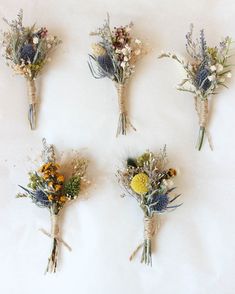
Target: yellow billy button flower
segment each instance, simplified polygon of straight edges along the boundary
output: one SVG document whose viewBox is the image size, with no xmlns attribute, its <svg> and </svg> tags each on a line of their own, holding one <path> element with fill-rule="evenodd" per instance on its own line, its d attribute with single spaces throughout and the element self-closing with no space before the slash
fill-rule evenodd
<svg viewBox="0 0 235 294">
<path fill-rule="evenodd" d="M 132 178 L 130 185 L 132 190 L 136 193 L 140 195 L 145 194 L 148 192 L 149 177 L 144 173 L 140 173 L 136 175 Z"/>
</svg>

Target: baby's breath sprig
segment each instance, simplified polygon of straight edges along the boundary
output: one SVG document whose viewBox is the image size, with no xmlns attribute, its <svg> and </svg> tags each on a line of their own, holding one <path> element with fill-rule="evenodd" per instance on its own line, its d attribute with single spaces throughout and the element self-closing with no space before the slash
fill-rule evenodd
<svg viewBox="0 0 235 294">
<path fill-rule="evenodd" d="M 38 171 L 33 171 L 29 173 L 29 182 L 27 187 L 20 186 L 24 192 L 17 195 L 17 198 L 28 197 L 38 206 L 49 210 L 51 218 L 51 232 L 49 233 L 43 229 L 40 230 L 52 239 L 52 248 L 47 267 L 46 272 L 55 273 L 57 268 L 57 264 L 59 248 L 60 243 L 64 245 L 67 249 L 71 250 L 68 244 L 64 242 L 60 236 L 59 223 L 59 213 L 64 206 L 73 200 L 77 199 L 81 191 L 83 182 L 87 186 L 88 182 L 85 177 L 88 161 L 78 155 L 72 161 L 72 163 L 77 165 L 70 165 L 71 169 L 67 175 L 60 172 L 60 167 L 56 160 L 54 145 L 47 145 L 46 140 L 43 138 L 43 144 L 42 159 L 43 163 Z"/>
<path fill-rule="evenodd" d="M 3 20 L 8 24 L 10 30 L 3 32 L 2 48 L 3 46 L 3 56 L 6 60 L 7 65 L 11 67 L 15 73 L 25 77 L 27 82 L 29 105 L 28 117 L 31 129 L 35 129 L 36 127 L 37 99 L 35 80 L 46 64 L 51 61 L 50 56 L 52 52 L 61 42 L 58 37 L 49 35 L 46 27 L 37 28 L 35 24 L 30 27 L 23 26 L 23 10 L 21 9 L 18 14 L 16 20 L 10 21 L 4 18 Z"/>
<path fill-rule="evenodd" d="M 213 95 L 217 94 L 219 86 L 227 87 L 226 80 L 232 77 L 231 68 L 232 64 L 230 63 L 232 39 L 230 37 L 226 37 L 220 42 L 218 46 L 212 47 L 207 46 L 207 44 L 203 30 L 200 31 L 200 37 L 193 41 L 193 26 L 191 23 L 190 30 L 186 35 L 186 50 L 189 56 L 189 60 L 182 59 L 175 54 L 169 52 L 160 54 L 159 58 L 167 57 L 175 60 L 183 66 L 186 76 L 178 86 L 177 90 L 188 92 L 193 94 L 195 98 L 195 108 L 198 115 L 200 128 L 199 130 L 198 145 L 197 143 L 198 150 L 201 150 L 205 134 L 207 130 L 209 111 L 209 97 Z"/>
<path fill-rule="evenodd" d="M 142 248 L 142 255 L 141 262 L 142 262 L 148 265 L 152 265 L 152 240 L 156 231 L 156 216 L 165 212 L 173 210 L 182 205 L 173 203 L 181 194 L 171 195 L 171 194 L 175 189 L 173 179 L 177 174 L 176 168 L 167 168 L 167 158 L 165 147 L 162 151 L 156 154 L 148 151 L 136 158 L 128 158 L 123 169 L 117 171 L 117 175 L 118 181 L 124 190 L 124 196 L 127 195 L 134 197 L 137 201 L 144 214 L 144 242 L 140 244 L 130 257 L 130 261 L 134 258 L 137 252 Z"/>
<path fill-rule="evenodd" d="M 104 25 L 95 32 L 90 33 L 93 36 L 97 36 L 101 39 L 96 43 L 92 45 L 93 54 L 89 54 L 89 60 L 88 64 L 91 72 L 94 78 L 98 79 L 107 77 L 113 81 L 117 90 L 120 114 L 117 132 L 117 136 L 121 134 L 126 136 L 127 128 L 130 127 L 135 130 L 128 117 L 125 105 L 126 94 L 125 93 L 127 82 L 135 71 L 135 65 L 138 59 L 145 53 L 143 44 L 140 40 L 133 37 L 131 31 L 133 24 L 131 23 L 125 26 L 110 28 L 110 24 L 109 15 L 108 15 Z"/>
</svg>

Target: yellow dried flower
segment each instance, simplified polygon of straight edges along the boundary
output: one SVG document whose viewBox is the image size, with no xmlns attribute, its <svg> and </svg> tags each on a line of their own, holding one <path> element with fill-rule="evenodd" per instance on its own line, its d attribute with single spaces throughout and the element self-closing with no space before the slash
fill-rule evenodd
<svg viewBox="0 0 235 294">
<path fill-rule="evenodd" d="M 167 173 L 167 174 L 169 177 L 173 177 L 177 175 L 177 171 L 173 168 L 170 168 Z"/>
<path fill-rule="evenodd" d="M 49 201 L 53 201 L 53 195 L 49 194 L 51 195 L 48 195 L 48 199 Z"/>
<path fill-rule="evenodd" d="M 51 180 L 48 184 L 49 187 L 53 187 L 53 182 Z"/>
<path fill-rule="evenodd" d="M 140 195 L 145 194 L 148 192 L 148 188 L 149 178 L 145 173 L 140 173 L 136 175 L 132 178 L 130 185 L 133 191 L 138 194 Z"/>
<path fill-rule="evenodd" d="M 101 56 L 106 54 L 106 49 L 99 44 L 95 43 L 96 44 L 92 44 L 92 47 L 91 45 L 93 52 L 93 54 L 96 56 Z"/>
<path fill-rule="evenodd" d="M 64 181 L 64 176 L 63 175 L 59 175 L 57 176 L 57 180 L 59 183 L 63 183 Z"/>
<path fill-rule="evenodd" d="M 60 195 L 60 200 L 59 200 L 61 203 L 65 203 L 67 201 L 67 197 L 63 195 L 61 197 Z"/>
<path fill-rule="evenodd" d="M 45 174 L 41 177 L 43 177 L 43 179 L 47 180 L 50 176 L 51 175 Z"/>
<path fill-rule="evenodd" d="M 60 185 L 55 185 L 55 191 L 57 191 L 61 190 L 62 186 Z"/>
</svg>

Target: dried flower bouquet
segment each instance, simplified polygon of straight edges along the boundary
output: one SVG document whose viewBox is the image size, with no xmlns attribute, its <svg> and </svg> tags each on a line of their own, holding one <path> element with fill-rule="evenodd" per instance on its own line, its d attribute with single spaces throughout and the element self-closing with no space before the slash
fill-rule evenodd
<svg viewBox="0 0 235 294">
<path fill-rule="evenodd" d="M 85 177 L 87 166 L 87 160 L 82 158 L 76 153 L 72 160 L 66 163 L 70 169 L 69 174 L 65 175 L 59 172 L 60 168 L 56 160 L 54 145 L 47 145 L 45 138 L 43 144 L 42 161 L 43 163 L 39 170 L 30 172 L 29 175 L 29 183 L 27 188 L 20 186 L 25 192 L 16 195 L 20 198 L 25 197 L 29 198 L 38 206 L 49 210 L 51 218 L 51 232 L 49 233 L 42 229 L 42 232 L 49 236 L 52 240 L 52 248 L 47 267 L 46 272 L 56 272 L 59 247 L 59 243 L 63 244 L 70 250 L 68 244 L 64 242 L 60 235 L 59 224 L 59 214 L 62 208 L 71 201 L 77 199 L 80 193 L 81 185 L 88 183 Z"/>
<path fill-rule="evenodd" d="M 138 59 L 144 54 L 144 50 L 142 42 L 132 36 L 131 31 L 133 24 L 131 23 L 125 26 L 115 27 L 111 30 L 110 26 L 109 15 L 103 26 L 95 32 L 91 33 L 92 36 L 97 36 L 101 39 L 92 46 L 93 53 L 89 55 L 89 62 L 88 62 L 90 70 L 94 78 L 98 79 L 107 77 L 113 81 L 117 90 L 119 106 L 119 112 L 120 112 L 117 132 L 117 136 L 121 134 L 126 135 L 128 127 L 132 127 L 135 130 L 127 115 L 126 106 L 126 89 L 128 81 L 135 70 L 135 65 Z"/>
<path fill-rule="evenodd" d="M 219 44 L 218 46 L 208 48 L 203 29 L 200 32 L 200 38 L 193 41 L 193 25 L 191 25 L 190 30 L 186 36 L 186 50 L 190 58 L 189 60 L 183 60 L 175 54 L 169 53 L 162 53 L 158 58 L 167 57 L 172 58 L 181 64 L 186 73 L 186 77 L 178 86 L 178 90 L 192 93 L 195 98 L 195 108 L 198 115 L 200 128 L 199 133 L 197 148 L 201 150 L 204 138 L 207 131 L 209 108 L 209 97 L 216 94 L 220 86 L 223 86 L 227 88 L 226 84 L 226 79 L 231 78 L 231 65 L 229 61 L 231 54 L 231 49 L 232 39 L 229 37 L 224 38 Z M 212 147 L 209 139 L 210 146 L 212 150 Z"/>
<path fill-rule="evenodd" d="M 17 14 L 17 19 L 10 22 L 4 18 L 4 20 L 9 26 L 9 30 L 3 33 L 2 46 L 4 50 L 3 56 L 6 60 L 7 65 L 11 67 L 16 74 L 22 75 L 26 79 L 27 83 L 29 105 L 28 118 L 32 130 L 36 128 L 36 122 L 38 98 L 36 92 L 36 87 L 35 82 L 37 77 L 44 67 L 50 60 L 49 56 L 52 52 L 61 42 L 58 37 L 49 35 L 46 27 L 37 28 L 35 24 L 30 27 L 23 26 L 23 9 Z"/>
<path fill-rule="evenodd" d="M 175 188 L 174 186 L 173 179 L 177 174 L 175 169 L 166 167 L 167 163 L 167 157 L 165 148 L 157 154 L 148 151 L 136 158 L 128 158 L 123 169 L 117 171 L 118 180 L 124 191 L 123 196 L 129 195 L 137 200 L 138 203 L 144 214 L 144 241 L 137 248 L 130 257 L 130 261 L 134 258 L 137 252 L 142 248 L 142 255 L 141 262 L 142 262 L 148 265 L 152 265 L 152 240 L 155 234 L 156 228 L 156 215 L 172 210 L 180 206 L 182 204 L 176 204 L 172 203 L 181 195 L 170 195 Z"/>
</svg>

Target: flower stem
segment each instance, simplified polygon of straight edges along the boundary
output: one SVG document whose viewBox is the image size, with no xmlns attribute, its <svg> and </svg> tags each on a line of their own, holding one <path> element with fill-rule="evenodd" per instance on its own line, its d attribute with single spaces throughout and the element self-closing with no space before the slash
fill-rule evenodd
<svg viewBox="0 0 235 294">
<path fill-rule="evenodd" d="M 57 266 L 58 254 L 58 242 L 56 238 L 53 238 L 51 254 L 49 258 L 48 259 L 48 263 L 47 267 L 46 272 L 52 273 L 56 273 Z"/>
<path fill-rule="evenodd" d="M 205 135 L 205 127 L 203 127 L 201 126 L 199 130 L 198 145 L 198 150 L 200 151 L 202 147 Z"/>
<path fill-rule="evenodd" d="M 48 264 L 46 270 L 46 272 L 53 273 L 55 273 L 57 268 L 57 264 L 59 248 L 59 244 L 58 240 L 59 234 L 58 215 L 58 211 L 56 206 L 51 208 L 51 230 L 52 246 L 51 253 L 48 259 Z"/>
<path fill-rule="evenodd" d="M 141 263 L 146 263 L 144 264 L 148 265 L 152 266 L 152 252 L 151 243 L 151 239 L 145 239 L 144 241 L 142 255 L 141 259 Z"/>
</svg>

